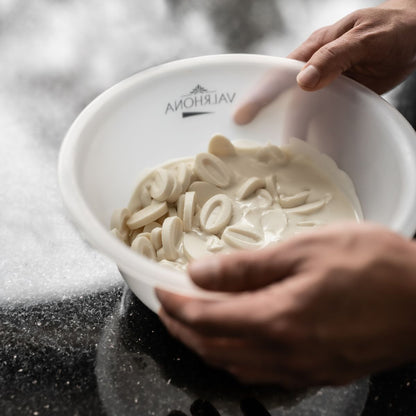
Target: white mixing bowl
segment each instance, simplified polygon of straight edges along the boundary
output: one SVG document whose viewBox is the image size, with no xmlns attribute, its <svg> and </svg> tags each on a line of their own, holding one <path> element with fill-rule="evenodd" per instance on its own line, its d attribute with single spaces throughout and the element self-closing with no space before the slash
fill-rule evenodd
<svg viewBox="0 0 416 416">
<path fill-rule="evenodd" d="M 305 140 L 332 157 L 354 182 L 362 207 L 365 219 L 383 224 L 405 236 L 412 236 L 416 228 L 416 136 L 414 130 L 398 112 L 380 97 L 352 80 L 342 77 L 322 91 L 311 93 L 304 92 L 297 87 L 295 78 L 303 63 L 287 59 L 254 55 L 221 55 L 194 58 L 165 64 L 139 73 L 119 83 L 95 99 L 76 119 L 63 142 L 59 160 L 59 179 L 64 201 L 81 232 L 90 243 L 115 261 L 130 288 L 147 306 L 156 312 L 158 307 L 153 288 L 159 286 L 181 293 L 200 294 L 185 274 L 163 267 L 135 253 L 113 236 L 109 230 L 110 217 L 114 209 L 126 206 L 142 172 L 169 159 L 191 156 L 206 149 L 209 138 L 215 133 L 222 133 L 232 140 L 243 139 L 280 144 L 292 136 Z M 258 80 L 270 69 L 279 72 L 285 91 L 248 126 L 237 126 L 231 119 L 237 103 L 250 91 Z"/>
</svg>

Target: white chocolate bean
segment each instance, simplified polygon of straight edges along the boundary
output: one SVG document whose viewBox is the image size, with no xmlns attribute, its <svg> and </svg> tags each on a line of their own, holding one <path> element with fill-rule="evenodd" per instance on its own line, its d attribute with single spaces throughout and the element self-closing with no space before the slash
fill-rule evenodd
<svg viewBox="0 0 416 416">
<path fill-rule="evenodd" d="M 158 219 L 157 218 L 157 222 L 161 225 L 159 226 L 162 226 L 165 219 L 169 217 L 169 206 L 168 208 L 168 212 Z"/>
<path fill-rule="evenodd" d="M 130 211 L 126 208 L 122 208 L 124 209 L 118 209 L 114 211 L 111 218 L 110 225 L 111 229 L 115 228 L 119 230 L 121 233 L 128 230 L 126 223 L 131 214 L 130 215 Z"/>
<path fill-rule="evenodd" d="M 284 164 L 288 162 L 289 157 L 287 153 L 279 147 L 275 145 L 270 144 L 268 149 L 271 154 L 272 158 L 279 164 Z"/>
<path fill-rule="evenodd" d="M 262 243 L 262 237 L 255 229 L 242 226 L 233 225 L 226 228 L 222 235 L 222 239 L 229 245 L 235 248 L 240 249 L 255 249 L 260 247 Z"/>
<path fill-rule="evenodd" d="M 278 196 L 277 191 L 276 179 L 275 175 L 270 175 L 265 178 L 265 187 L 266 189 L 270 194 L 273 200 L 275 200 L 277 197 Z"/>
<path fill-rule="evenodd" d="M 205 203 L 201 210 L 200 215 L 200 225 L 203 230 L 213 234 L 216 234 L 222 232 L 229 222 L 231 218 L 233 210 L 233 205 L 231 199 L 227 196 L 223 194 L 219 194 L 212 197 Z"/>
<path fill-rule="evenodd" d="M 187 232 L 191 231 L 192 227 L 193 218 L 195 213 L 196 203 L 195 192 L 186 192 L 184 198 L 183 215 L 182 213 L 183 227 L 184 231 Z"/>
<path fill-rule="evenodd" d="M 125 233 L 120 232 L 120 230 L 116 228 L 112 228 L 111 231 L 112 234 L 118 239 L 123 242 L 127 242 L 128 236 L 128 232 L 127 234 Z"/>
<path fill-rule="evenodd" d="M 159 250 L 162 246 L 162 227 L 159 226 L 159 227 L 153 229 L 150 234 L 150 240 L 155 250 Z"/>
<path fill-rule="evenodd" d="M 152 222 L 157 220 L 168 212 L 168 207 L 166 202 L 153 201 L 150 205 L 131 215 L 127 222 L 128 227 L 132 230 L 142 227 Z"/>
<path fill-rule="evenodd" d="M 251 177 L 244 182 L 238 190 L 236 196 L 238 200 L 242 200 L 246 198 L 256 191 L 264 186 L 265 186 L 265 180 L 261 178 L 255 177 Z"/>
<path fill-rule="evenodd" d="M 182 187 L 180 183 L 178 182 L 176 178 L 174 178 L 174 185 L 170 194 L 166 200 L 169 203 L 175 203 L 178 199 L 182 192 Z"/>
<path fill-rule="evenodd" d="M 236 155 L 235 147 L 225 136 L 218 134 L 212 137 L 209 143 L 208 152 L 219 157 L 223 157 L 232 156 Z"/>
<path fill-rule="evenodd" d="M 318 211 L 324 207 L 326 205 L 327 201 L 324 199 L 302 205 L 293 208 L 285 209 L 286 214 L 287 213 L 298 214 L 310 214 Z"/>
<path fill-rule="evenodd" d="M 310 193 L 310 191 L 303 191 L 296 194 L 290 196 L 282 195 L 282 193 L 279 197 L 279 202 L 282 208 L 292 208 L 305 204 L 308 197 Z"/>
<path fill-rule="evenodd" d="M 189 163 L 182 163 L 178 166 L 177 171 L 177 180 L 181 187 L 181 193 L 182 193 L 186 192 L 191 182 L 192 169 Z"/>
<path fill-rule="evenodd" d="M 166 201 L 169 196 L 170 196 L 175 184 L 175 180 L 172 174 L 166 169 L 161 168 L 155 171 L 153 181 L 150 188 L 150 194 L 152 198 L 158 201 Z"/>
<path fill-rule="evenodd" d="M 193 220 L 193 224 L 192 224 L 194 228 L 198 229 L 199 228 L 200 230 L 200 212 L 201 210 L 197 207 L 196 206 L 195 216 L 194 214 Z"/>
<path fill-rule="evenodd" d="M 139 210 L 151 204 L 151 198 L 149 189 L 151 184 L 148 182 L 141 182 L 136 188 L 128 204 L 128 208 L 130 212 L 134 212 Z"/>
<path fill-rule="evenodd" d="M 177 211 L 175 207 L 169 207 L 168 210 L 168 216 L 170 217 L 177 216 Z"/>
<path fill-rule="evenodd" d="M 143 187 L 143 188 L 139 196 L 140 204 L 141 208 L 143 208 L 148 206 L 151 204 L 152 200 L 150 193 L 150 186 L 151 185 Z"/>
<path fill-rule="evenodd" d="M 295 225 L 302 227 L 314 227 L 318 226 L 323 225 L 323 222 L 314 220 L 306 220 L 304 221 L 300 221 Z"/>
<path fill-rule="evenodd" d="M 258 189 L 256 192 L 256 196 L 261 199 L 262 202 L 258 205 L 263 208 L 267 208 L 271 207 L 273 203 L 273 199 L 269 192 L 267 190 L 263 189 Z"/>
<path fill-rule="evenodd" d="M 231 182 L 231 173 L 226 164 L 222 160 L 215 156 L 209 153 L 200 153 L 195 157 L 195 161 L 194 170 L 198 177 L 202 180 L 210 183 L 221 188 L 225 188 L 229 186 Z"/>
<path fill-rule="evenodd" d="M 200 181 L 196 181 L 191 184 L 189 188 L 189 192 L 195 192 L 196 196 L 196 202 L 199 207 L 202 207 L 206 202 L 208 200 L 212 197 L 218 194 L 222 194 L 224 191 L 217 187 L 207 182 Z"/>
<path fill-rule="evenodd" d="M 183 264 L 177 261 L 170 261 L 162 258 L 159 262 L 159 264 L 165 267 L 172 269 L 172 268 L 177 270 L 183 272 Z"/>
<path fill-rule="evenodd" d="M 178 198 L 177 205 L 177 215 L 183 220 L 184 205 L 185 195 L 183 194 Z"/>
<path fill-rule="evenodd" d="M 112 216 L 110 221 L 111 225 L 112 233 L 120 240 L 128 244 L 130 230 L 127 225 L 127 221 L 131 215 L 130 211 L 126 208 L 123 209 L 115 210 Z"/>
<path fill-rule="evenodd" d="M 176 259 L 179 255 L 178 247 L 182 238 L 183 230 L 183 226 L 182 221 L 179 217 L 175 216 L 176 217 L 168 217 L 164 222 L 162 228 L 162 242 L 165 255 L 165 258 L 172 261 Z"/>
<path fill-rule="evenodd" d="M 287 217 L 282 209 L 280 207 L 277 209 L 273 209 L 265 212 L 261 215 L 261 219 L 260 221 L 263 231 L 272 233 L 276 235 L 283 231 L 287 225 Z"/>
<path fill-rule="evenodd" d="M 259 161 L 265 163 L 276 163 L 277 165 L 281 165 L 285 164 L 288 160 L 288 156 L 286 152 L 285 152 L 277 146 L 268 143 L 267 145 L 261 148 L 256 152 L 256 156 Z"/>
<path fill-rule="evenodd" d="M 157 257 L 157 260 L 160 261 L 165 260 L 165 252 L 163 247 L 162 247 L 156 251 L 157 255 L 156 253 Z"/>
<path fill-rule="evenodd" d="M 131 244 L 136 237 L 143 232 L 143 227 L 141 227 L 135 230 L 131 231 L 130 231 L 128 239 L 129 243 L 130 246 Z"/>
<path fill-rule="evenodd" d="M 152 222 L 148 224 L 143 228 L 143 232 L 145 233 L 149 233 L 155 228 L 160 227 L 160 224 L 157 222 Z"/>
<path fill-rule="evenodd" d="M 155 250 L 152 244 L 147 236 L 139 235 L 134 239 L 134 240 L 131 245 L 131 248 L 136 252 L 143 255 L 148 258 L 154 260 L 156 260 L 156 255 Z"/>
<path fill-rule="evenodd" d="M 224 242 L 216 236 L 214 235 L 212 235 L 208 237 L 206 243 L 207 250 L 208 250 L 211 252 L 216 252 L 222 250 L 224 247 Z"/>
</svg>

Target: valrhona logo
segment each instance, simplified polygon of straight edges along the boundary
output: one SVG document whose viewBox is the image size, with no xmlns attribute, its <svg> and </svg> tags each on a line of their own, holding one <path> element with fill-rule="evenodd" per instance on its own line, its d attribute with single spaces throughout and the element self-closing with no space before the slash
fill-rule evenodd
<svg viewBox="0 0 416 416">
<path fill-rule="evenodd" d="M 183 118 L 200 115 L 211 114 L 215 112 L 212 107 L 221 104 L 230 104 L 234 102 L 236 96 L 236 92 L 221 92 L 209 90 L 198 84 L 188 93 L 181 96 L 175 100 L 170 102 L 166 105 L 165 112 L 166 115 L 172 113 L 181 113 Z"/>
</svg>

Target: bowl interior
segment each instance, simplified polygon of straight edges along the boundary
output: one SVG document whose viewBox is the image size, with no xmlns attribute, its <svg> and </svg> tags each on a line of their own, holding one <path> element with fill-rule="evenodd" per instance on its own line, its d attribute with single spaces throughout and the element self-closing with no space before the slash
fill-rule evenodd
<svg viewBox="0 0 416 416">
<path fill-rule="evenodd" d="M 84 234 L 95 246 L 114 258 L 120 268 L 139 279 L 164 284 L 174 272 L 166 271 L 160 272 L 160 267 L 136 255 L 116 241 L 108 232 L 110 218 L 114 209 L 126 206 L 139 178 L 146 168 L 151 168 L 169 159 L 191 156 L 206 149 L 209 138 L 215 133 L 221 133 L 232 139 L 245 139 L 281 144 L 293 136 L 305 140 L 332 157 L 353 181 L 362 206 L 365 219 L 383 224 L 407 236 L 412 236 L 416 226 L 415 212 L 416 204 L 416 143 L 414 131 L 399 113 L 379 97 L 351 80 L 342 77 L 324 90 L 313 93 L 304 92 L 297 87 L 295 77 L 302 65 L 298 62 L 279 58 L 249 55 L 225 55 L 190 59 L 160 66 L 140 73 L 120 83 L 100 96 L 84 110 L 70 129 L 62 147 L 60 158 L 60 182 L 65 202 Z M 283 87 L 281 95 L 248 126 L 237 126 L 231 119 L 237 105 L 265 73 L 272 69 L 278 72 Z"/>
</svg>

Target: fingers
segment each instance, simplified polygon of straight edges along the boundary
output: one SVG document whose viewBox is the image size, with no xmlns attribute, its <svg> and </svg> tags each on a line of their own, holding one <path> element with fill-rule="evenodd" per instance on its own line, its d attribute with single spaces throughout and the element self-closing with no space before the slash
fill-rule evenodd
<svg viewBox="0 0 416 416">
<path fill-rule="evenodd" d="M 224 255 L 218 254 L 195 261 L 189 264 L 188 271 L 191 278 L 198 286 L 208 290 L 226 292 L 240 292 L 253 291 L 286 280 L 293 279 L 300 276 L 310 258 L 318 257 L 322 255 L 317 248 L 325 245 L 330 246 L 333 242 L 334 236 L 339 237 L 347 225 L 351 229 L 357 229 L 357 232 L 363 228 L 363 224 L 351 223 L 340 223 L 325 227 L 313 233 L 305 233 L 262 249 L 253 251 L 243 250 Z"/>
<path fill-rule="evenodd" d="M 234 120 L 237 124 L 242 125 L 249 123 L 254 119 L 261 109 L 265 107 L 286 90 L 292 86 L 294 80 L 292 74 L 288 71 L 280 68 L 271 70 L 265 74 L 261 80 L 256 84 L 254 88 L 237 108 L 234 114 Z"/>
<path fill-rule="evenodd" d="M 304 377 L 299 377 L 298 371 L 293 365 L 294 350 L 285 346 L 280 346 L 276 343 L 261 343 L 258 337 L 243 337 L 211 336 L 203 334 L 173 318 L 162 308 L 159 313 L 160 318 L 168 330 L 172 335 L 198 354 L 204 361 L 213 366 L 224 369 L 235 376 L 240 381 L 246 383 L 277 383 L 291 389 L 303 386 L 299 382 Z"/>
<path fill-rule="evenodd" d="M 308 91 L 314 91 L 322 88 L 329 84 L 340 75 L 351 68 L 362 59 L 366 56 L 366 47 L 365 49 L 353 30 L 344 35 L 337 39 L 324 45 L 314 53 L 297 77 L 297 81 L 300 87 Z"/>
<path fill-rule="evenodd" d="M 332 25 L 323 27 L 312 33 L 306 41 L 305 41 L 288 55 L 288 58 L 306 62 L 311 58 L 314 53 L 326 44 L 335 40 L 353 28 L 356 20 L 355 14 L 350 14 Z"/>
<path fill-rule="evenodd" d="M 414 52 L 404 46 L 404 40 L 414 35 L 414 23 L 406 24 L 406 12 L 401 11 L 400 17 L 380 7 L 357 10 L 334 24 L 315 31 L 306 41 L 288 55 L 289 58 L 307 62 L 296 78 L 298 85 L 306 91 L 316 91 L 328 85 L 343 73 L 379 93 L 383 93 L 396 85 L 414 70 Z M 234 119 L 237 124 L 246 124 L 252 121 L 260 111 L 284 91 L 293 85 L 293 77 L 288 74 L 280 74 L 276 69 L 268 73 L 237 109 L 234 115 Z M 401 43 L 401 48 L 396 47 L 396 43 Z M 393 53 L 396 59 L 389 58 Z"/>
<path fill-rule="evenodd" d="M 268 341 L 262 343 L 260 337 L 243 337 L 211 336 L 203 334 L 171 317 L 165 310 L 161 309 L 159 313 L 160 318 L 170 333 L 195 352 L 209 365 L 226 370 L 243 383 L 276 383 L 290 389 L 297 389 L 313 383 L 305 377 L 305 369 L 309 371 L 310 364 L 303 369 L 301 360 L 297 365 L 298 349 L 293 348 Z M 311 358 L 307 358 L 308 364 Z M 304 358 L 305 353 L 301 353 Z"/>
<path fill-rule="evenodd" d="M 236 295 L 220 301 L 214 301 L 191 298 L 171 293 L 157 288 L 156 294 L 164 310 L 170 317 L 204 335 L 220 337 L 254 337 L 263 331 L 261 323 L 271 322 L 273 333 L 284 335 L 286 327 L 285 312 L 294 301 L 293 296 L 287 293 L 281 295 L 275 294 L 271 296 L 267 290 Z M 280 312 L 282 316 L 281 319 L 274 319 Z"/>
<path fill-rule="evenodd" d="M 357 62 L 363 55 L 362 48 L 354 34 L 353 29 L 358 17 L 357 13 L 352 13 L 332 25 L 320 29 L 316 31 L 303 43 L 288 55 L 288 58 L 300 60 L 307 63 L 297 77 L 298 85 L 305 90 L 312 91 L 320 89 L 327 85 L 342 73 L 350 68 L 353 62 Z"/>
<path fill-rule="evenodd" d="M 282 360 L 286 360 L 288 353 L 288 349 L 283 347 L 259 342 L 258 338 L 246 337 L 233 337 L 202 334 L 194 329 L 173 318 L 162 308 L 159 313 L 160 318 L 171 334 L 200 355 L 206 361 L 215 366 L 224 367 L 230 364 L 239 364 L 247 363 L 254 368 L 263 368 L 269 366 L 272 361 L 276 361 L 277 357 L 281 357 Z M 258 353 L 258 357 L 254 356 L 254 351 Z"/>
<path fill-rule="evenodd" d="M 249 323 L 240 315 L 239 311 L 229 306 L 229 301 L 225 300 L 221 302 L 209 301 L 191 298 L 174 294 L 157 288 L 156 294 L 165 312 L 177 321 L 191 327 L 205 335 L 226 336 L 239 336 L 249 332 L 249 328 L 253 322 Z M 251 303 L 249 298 L 245 306 L 244 302 L 240 302 L 240 307 L 245 312 Z"/>
<path fill-rule="evenodd" d="M 253 120 L 261 110 L 273 101 L 280 95 L 289 88 L 293 86 L 292 74 L 279 68 L 267 72 L 261 80 L 257 83 L 255 87 L 237 108 L 234 114 L 234 120 L 237 124 L 242 125 L 247 124 Z M 306 62 L 318 51 L 327 44 L 337 39 L 344 33 L 353 27 L 354 16 L 348 16 L 343 19 L 334 25 L 320 29 L 315 32 L 300 46 L 288 55 L 288 58 Z M 301 87 L 307 89 L 309 85 L 314 85 L 313 79 L 321 79 L 322 66 L 318 67 L 312 68 L 302 74 L 297 80 Z M 323 76 L 327 75 L 323 72 Z M 322 62 L 323 66 L 326 63 Z"/>
<path fill-rule="evenodd" d="M 268 105 L 282 93 L 293 85 L 293 80 L 290 71 L 286 72 L 282 69 L 269 71 L 237 109 L 234 115 L 234 121 L 238 124 L 243 125 L 249 123 L 256 117 L 260 110 Z M 300 46 L 288 55 L 289 58 L 305 62 L 309 61 L 321 48 L 325 48 L 319 53 L 324 53 L 327 49 L 326 45 L 336 40 L 353 28 L 356 20 L 356 14 L 352 14 L 345 17 L 333 25 L 325 27 L 316 31 Z M 303 88 L 309 90 L 313 90 L 321 88 L 328 83 L 344 70 L 338 71 L 331 70 L 331 78 L 328 78 L 325 65 L 329 62 L 322 60 L 318 62 L 315 56 L 313 63 L 308 62 L 308 66 L 306 66 L 297 79 L 298 84 Z M 336 59 L 342 59 L 338 55 Z"/>
<path fill-rule="evenodd" d="M 231 254 L 210 256 L 192 263 L 188 267 L 188 271 L 192 280 L 198 285 L 205 289 L 217 291 L 232 292 L 244 291 L 257 289 L 278 281 L 286 277 L 292 273 L 298 262 L 301 254 L 298 250 L 292 250 L 293 243 L 288 242 L 256 251 L 239 251 Z"/>
</svg>

